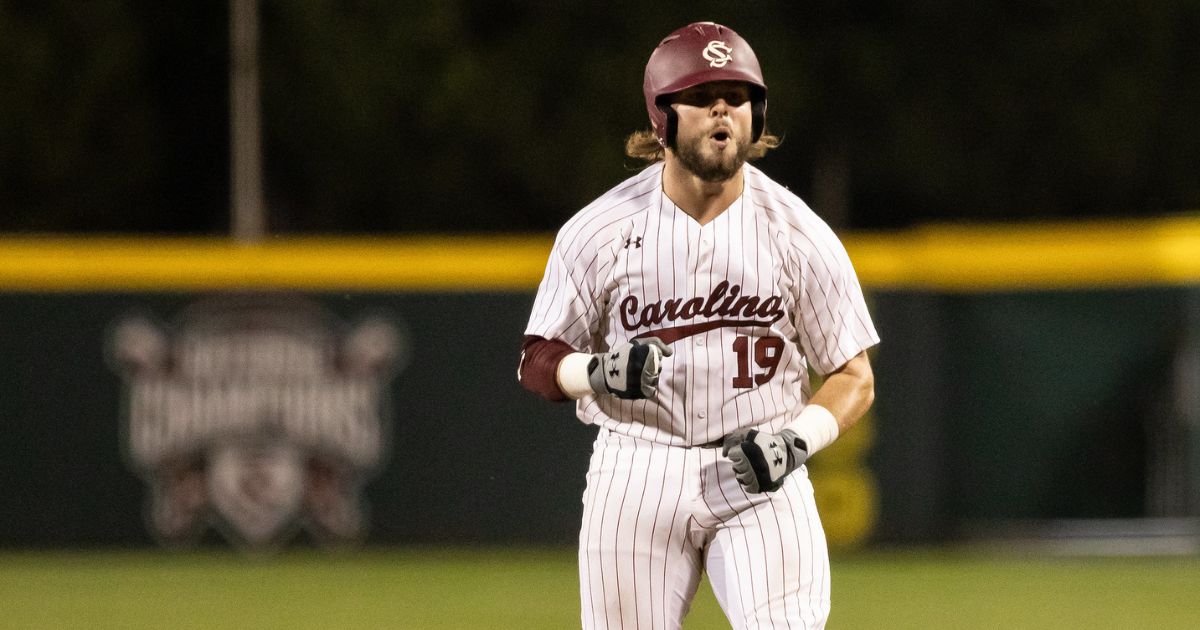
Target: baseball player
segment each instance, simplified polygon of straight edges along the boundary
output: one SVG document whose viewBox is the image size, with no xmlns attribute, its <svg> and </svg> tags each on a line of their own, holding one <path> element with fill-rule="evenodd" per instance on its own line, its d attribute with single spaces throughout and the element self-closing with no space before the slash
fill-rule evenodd
<svg viewBox="0 0 1200 630">
<path fill-rule="evenodd" d="M 679 28 L 658 45 L 645 69 L 644 94 L 653 130 L 632 135 L 626 152 L 655 162 L 577 213 L 559 232 L 529 321 L 518 375 L 524 386 L 554 401 L 576 400 L 579 419 L 600 426 L 587 476 L 579 554 L 583 628 L 680 629 L 704 571 L 733 628 L 822 629 L 830 610 L 830 578 L 826 543 L 804 462 L 856 422 L 873 401 L 873 375 L 865 351 L 879 341 L 849 258 L 835 235 L 800 199 L 746 162 L 778 143 L 764 132 L 767 90 L 751 47 L 730 29 L 708 22 Z M 815 395 L 809 391 L 808 366 L 827 377 Z"/>
</svg>

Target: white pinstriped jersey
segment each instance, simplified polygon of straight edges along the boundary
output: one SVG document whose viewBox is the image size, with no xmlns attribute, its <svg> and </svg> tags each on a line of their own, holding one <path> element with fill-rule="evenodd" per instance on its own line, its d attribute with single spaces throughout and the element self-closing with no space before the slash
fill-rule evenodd
<svg viewBox="0 0 1200 630">
<path fill-rule="evenodd" d="M 850 260 L 832 230 L 796 196 L 752 166 L 744 165 L 745 186 L 742 195 L 724 212 L 704 226 L 675 206 L 662 190 L 662 163 L 644 169 L 581 210 L 559 231 L 525 334 L 561 340 L 583 353 L 603 352 L 634 337 L 656 335 L 671 345 L 674 355 L 665 359 L 655 399 L 630 401 L 611 396 L 587 396 L 577 402 L 580 420 L 626 435 L 678 447 L 714 441 L 740 427 L 763 425 L 776 433 L 806 405 L 810 395 L 807 365 L 826 375 L 879 341 Z"/>
</svg>

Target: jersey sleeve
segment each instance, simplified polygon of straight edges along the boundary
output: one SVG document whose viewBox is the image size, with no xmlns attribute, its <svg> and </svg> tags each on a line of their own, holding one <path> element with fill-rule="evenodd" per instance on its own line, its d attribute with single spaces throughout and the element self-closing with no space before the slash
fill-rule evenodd
<svg viewBox="0 0 1200 630">
<path fill-rule="evenodd" d="M 559 234 L 549 258 L 544 276 L 539 288 L 525 334 L 563 342 L 580 352 L 593 352 L 592 341 L 599 325 L 599 308 L 595 276 L 590 272 L 596 264 L 596 251 L 585 248 L 574 250 L 567 246 L 571 236 L 565 229 Z"/>
<path fill-rule="evenodd" d="M 872 322 L 859 281 L 845 248 L 830 229 L 824 228 L 822 238 L 814 239 L 812 248 L 801 258 L 799 293 L 797 301 L 800 343 L 808 360 L 820 374 L 825 375 L 839 368 L 862 351 L 877 344 L 880 339 Z"/>
</svg>

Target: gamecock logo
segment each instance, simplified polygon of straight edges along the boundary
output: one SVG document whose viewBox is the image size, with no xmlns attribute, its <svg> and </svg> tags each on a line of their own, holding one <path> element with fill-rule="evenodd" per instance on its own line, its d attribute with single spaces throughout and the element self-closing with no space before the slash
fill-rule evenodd
<svg viewBox="0 0 1200 630">
<path fill-rule="evenodd" d="M 709 42 L 707 46 L 702 53 L 703 57 L 710 62 L 710 67 L 723 68 L 732 58 L 731 54 L 732 49 L 723 41 L 715 40 Z"/>
</svg>

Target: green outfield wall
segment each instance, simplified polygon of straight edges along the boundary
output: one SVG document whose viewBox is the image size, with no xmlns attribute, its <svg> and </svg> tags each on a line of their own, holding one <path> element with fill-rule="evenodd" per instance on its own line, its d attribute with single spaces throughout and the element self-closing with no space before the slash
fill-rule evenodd
<svg viewBox="0 0 1200 630">
<path fill-rule="evenodd" d="M 252 248 L 220 240 L 0 238 L 0 546 L 143 545 L 157 540 L 147 516 L 154 483 L 132 448 L 129 426 L 134 374 L 118 357 L 123 321 L 147 321 L 166 339 L 184 335 L 199 304 L 250 295 L 316 312 L 342 333 L 367 320 L 385 321 L 398 339 L 377 403 L 384 430 L 381 453 L 359 480 L 368 541 L 391 543 L 573 542 L 594 429 L 575 421 L 571 405 L 551 405 L 519 388 L 515 375 L 521 336 L 552 238 L 542 237 L 278 240 Z M 1194 283 L 1200 273 L 1200 230 L 1177 222 L 977 229 L 934 227 L 893 235 L 848 235 L 845 241 L 866 287 L 883 343 L 873 351 L 878 396 L 870 416 L 810 464 L 829 538 L 835 545 L 948 540 L 972 524 L 1027 519 L 1196 515 L 1195 417 L 1186 403 L 1197 355 Z"/>
</svg>

